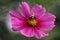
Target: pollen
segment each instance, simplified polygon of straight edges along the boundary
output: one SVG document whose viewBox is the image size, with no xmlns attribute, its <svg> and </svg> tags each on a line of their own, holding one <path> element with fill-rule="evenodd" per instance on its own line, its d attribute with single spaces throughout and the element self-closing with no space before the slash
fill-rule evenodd
<svg viewBox="0 0 60 40">
<path fill-rule="evenodd" d="M 28 24 L 32 26 L 35 26 L 37 24 L 37 20 L 35 18 L 31 17 L 28 21 Z"/>
</svg>

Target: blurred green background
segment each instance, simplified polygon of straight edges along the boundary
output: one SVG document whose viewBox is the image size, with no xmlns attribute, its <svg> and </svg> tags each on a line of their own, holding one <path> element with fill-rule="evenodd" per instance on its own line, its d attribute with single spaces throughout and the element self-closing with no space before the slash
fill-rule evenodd
<svg viewBox="0 0 60 40">
<path fill-rule="evenodd" d="M 18 4 L 22 2 L 23 1 L 25 1 L 29 3 L 29 4 L 31 8 L 34 4 L 38 3 L 36 4 L 41 4 L 42 5 L 46 8 L 47 12 L 50 12 L 56 15 L 57 18 L 56 19 L 55 25 L 56 24 L 55 28 L 51 31 L 49 31 L 49 36 L 47 37 L 42 38 L 39 40 L 60 40 L 60 0 L 0 0 L 0 40 L 25 40 L 29 39 L 23 36 L 18 33 L 14 33 L 9 30 L 8 29 L 6 23 L 6 17 L 8 13 L 9 10 L 13 9 L 18 10 Z M 32 40 L 37 40 L 37 39 L 33 37 L 33 38 L 30 39 Z"/>
</svg>

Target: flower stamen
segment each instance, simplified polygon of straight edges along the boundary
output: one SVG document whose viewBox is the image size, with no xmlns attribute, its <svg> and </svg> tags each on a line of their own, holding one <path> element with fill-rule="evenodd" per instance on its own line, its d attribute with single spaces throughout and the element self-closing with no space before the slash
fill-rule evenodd
<svg viewBox="0 0 60 40">
<path fill-rule="evenodd" d="M 28 24 L 32 26 L 35 26 L 37 24 L 37 20 L 32 16 L 28 21 Z"/>
</svg>

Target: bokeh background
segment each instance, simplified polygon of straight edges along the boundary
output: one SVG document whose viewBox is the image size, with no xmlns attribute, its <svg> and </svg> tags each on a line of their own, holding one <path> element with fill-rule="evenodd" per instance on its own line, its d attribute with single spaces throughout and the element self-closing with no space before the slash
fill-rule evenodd
<svg viewBox="0 0 60 40">
<path fill-rule="evenodd" d="M 12 9 L 18 10 L 18 4 L 22 2 L 23 1 L 25 1 L 29 3 L 29 4 L 31 8 L 34 4 L 38 3 L 36 4 L 41 4 L 42 5 L 46 8 L 47 12 L 50 12 L 56 15 L 57 18 L 56 19 L 55 25 L 56 24 L 55 28 L 51 31 L 49 31 L 49 36 L 47 37 L 42 38 L 39 40 L 60 40 L 60 0 L 0 0 L 0 40 L 27 40 L 29 39 L 25 37 L 18 33 L 15 33 L 8 29 L 9 25 L 8 27 L 6 22 L 8 11 Z M 33 38 L 30 39 L 32 40 L 37 40 L 37 39 L 33 37 Z"/>
</svg>

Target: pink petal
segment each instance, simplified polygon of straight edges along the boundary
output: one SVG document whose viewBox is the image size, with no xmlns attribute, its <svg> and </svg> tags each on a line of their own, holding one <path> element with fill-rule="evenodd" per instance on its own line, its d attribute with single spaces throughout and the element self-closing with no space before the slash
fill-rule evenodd
<svg viewBox="0 0 60 40">
<path fill-rule="evenodd" d="M 39 16 L 39 18 L 43 16 L 44 15 L 46 11 L 44 7 L 42 7 L 42 5 L 35 4 L 32 9 L 32 11 L 33 15 L 34 15 L 38 18 Z"/>
<path fill-rule="evenodd" d="M 10 20 L 12 27 L 12 28 L 14 31 L 18 31 L 23 28 L 22 26 L 24 22 L 23 19 L 23 17 L 19 15 L 17 11 L 12 10 L 10 11 L 9 12 L 11 22 Z"/>
<path fill-rule="evenodd" d="M 24 28 L 24 21 L 22 21 L 14 17 L 11 17 L 11 23 L 13 31 L 18 31 Z"/>
<path fill-rule="evenodd" d="M 19 3 L 19 7 L 22 14 L 23 12 L 23 14 L 26 18 L 30 17 L 30 9 L 28 3 L 24 2 L 23 1 L 20 5 Z"/>
<path fill-rule="evenodd" d="M 9 13 L 10 16 L 17 18 L 21 20 L 22 20 L 26 19 L 24 17 L 20 15 L 20 13 L 15 10 L 10 10 Z"/>
<path fill-rule="evenodd" d="M 55 26 L 54 24 L 49 24 L 51 25 L 42 25 L 40 28 L 40 30 L 48 31 L 53 29 Z"/>
<path fill-rule="evenodd" d="M 41 16 L 40 20 L 45 21 L 53 21 L 54 22 L 56 18 L 56 16 L 50 13 L 45 14 L 42 18 Z"/>
<path fill-rule="evenodd" d="M 55 26 L 54 24 L 50 23 L 47 23 L 40 25 L 40 30 L 48 31 L 53 29 Z"/>
<path fill-rule="evenodd" d="M 53 29 L 55 25 L 54 24 L 56 16 L 53 16 L 55 15 L 48 13 L 50 14 L 47 14 L 44 16 L 40 18 L 40 22 L 39 25 L 41 30 L 52 30 Z"/>
<path fill-rule="evenodd" d="M 33 37 L 34 35 L 33 28 L 27 26 L 27 27 L 21 30 L 20 31 L 21 34 L 27 37 Z"/>
<path fill-rule="evenodd" d="M 35 33 L 34 31 L 35 34 L 34 34 L 37 39 L 39 39 L 43 37 L 48 36 L 48 33 L 46 32 L 40 31 L 42 30 L 35 29 Z"/>
<path fill-rule="evenodd" d="M 54 22 L 43 22 L 45 23 L 41 23 L 40 29 L 42 30 L 46 30 L 47 31 L 51 30 L 55 27 Z"/>
</svg>

